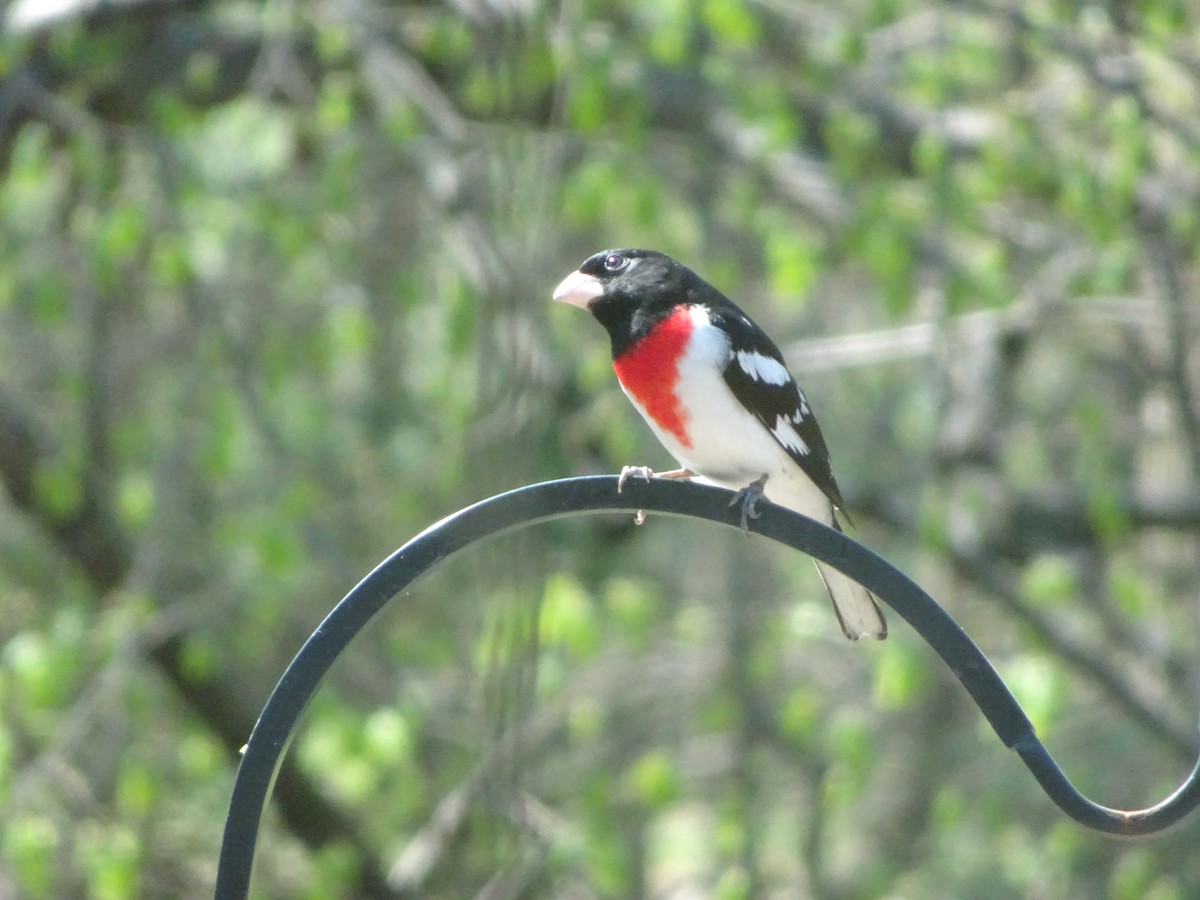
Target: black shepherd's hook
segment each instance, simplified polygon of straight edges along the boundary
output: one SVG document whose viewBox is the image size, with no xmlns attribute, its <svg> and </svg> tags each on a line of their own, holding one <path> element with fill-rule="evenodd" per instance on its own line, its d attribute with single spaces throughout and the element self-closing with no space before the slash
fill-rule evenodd
<svg viewBox="0 0 1200 900">
<path fill-rule="evenodd" d="M 351 640 L 390 599 L 438 563 L 479 540 L 520 527 L 575 514 L 643 510 L 710 520 L 739 527 L 739 511 L 730 507 L 728 491 L 680 481 L 632 479 L 618 495 L 615 476 L 565 479 L 529 486 L 485 500 L 441 520 L 408 542 L 363 579 L 333 610 L 299 651 L 272 693 L 250 737 L 237 774 L 221 848 L 215 894 L 217 900 L 239 900 L 247 896 L 260 821 L 297 720 L 331 666 Z M 844 534 L 768 502 L 750 530 L 823 561 L 855 578 L 901 615 L 938 653 L 962 683 L 1006 746 L 1015 749 L 1049 797 L 1072 818 L 1091 829 L 1123 836 L 1147 835 L 1169 827 L 1200 805 L 1200 760 L 1180 789 L 1154 807 L 1132 811 L 1113 810 L 1092 802 L 1071 785 L 1035 734 L 1033 726 L 985 656 L 958 625 L 927 593 L 891 564 Z"/>
</svg>

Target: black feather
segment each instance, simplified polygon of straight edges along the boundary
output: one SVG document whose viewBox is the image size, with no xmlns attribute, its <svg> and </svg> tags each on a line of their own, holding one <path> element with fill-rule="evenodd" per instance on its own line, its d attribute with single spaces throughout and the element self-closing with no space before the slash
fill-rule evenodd
<svg viewBox="0 0 1200 900">
<path fill-rule="evenodd" d="M 756 353 L 786 366 L 781 351 L 747 315 L 722 296 L 720 303 L 708 303 L 711 321 L 723 330 L 731 339 L 731 358 L 723 373 L 724 379 L 739 402 L 771 432 L 780 416 L 789 422 L 810 450 L 804 455 L 776 439 L 794 461 L 844 515 L 843 500 L 832 472 L 829 451 L 815 416 L 796 382 L 790 377 L 782 384 L 773 384 L 756 378 L 739 364 L 737 355 L 739 351 Z"/>
</svg>

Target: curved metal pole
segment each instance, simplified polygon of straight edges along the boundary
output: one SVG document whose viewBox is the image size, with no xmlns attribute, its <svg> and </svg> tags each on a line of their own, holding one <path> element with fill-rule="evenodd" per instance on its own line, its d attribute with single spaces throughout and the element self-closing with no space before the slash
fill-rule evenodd
<svg viewBox="0 0 1200 900">
<path fill-rule="evenodd" d="M 238 770 L 222 843 L 215 894 L 217 900 L 240 900 L 247 895 L 261 817 L 297 721 L 334 661 L 363 627 L 391 598 L 435 565 L 477 541 L 519 527 L 575 514 L 643 510 L 703 519 L 739 528 L 739 512 L 729 507 L 729 491 L 676 480 L 629 481 L 619 496 L 615 475 L 567 479 L 528 486 L 474 504 L 434 524 L 391 555 L 347 594 L 301 648 L 270 696 L 251 735 Z M 1037 737 L 1028 718 L 981 651 L 949 615 L 911 579 L 869 549 L 829 527 L 773 504 L 764 504 L 750 530 L 824 561 L 855 578 L 895 610 L 933 647 L 959 679 L 1005 745 L 1017 751 L 1049 797 L 1068 815 L 1089 828 L 1126 837 L 1154 833 L 1174 824 L 1200 805 L 1200 761 L 1178 790 L 1156 806 L 1128 812 L 1103 807 L 1086 798 L 1071 785 Z"/>
</svg>

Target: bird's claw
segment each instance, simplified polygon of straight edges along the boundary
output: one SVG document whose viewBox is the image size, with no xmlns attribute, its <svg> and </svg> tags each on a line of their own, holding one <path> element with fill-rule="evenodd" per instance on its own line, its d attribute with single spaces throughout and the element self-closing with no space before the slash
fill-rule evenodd
<svg viewBox="0 0 1200 900">
<path fill-rule="evenodd" d="M 741 504 L 741 528 L 745 534 L 749 534 L 749 519 L 756 519 L 761 515 L 757 510 L 757 502 L 763 498 L 768 475 L 764 473 L 762 476 L 743 488 L 737 491 L 730 503 L 730 507 Z"/>
<path fill-rule="evenodd" d="M 654 474 L 652 468 L 648 466 L 624 466 L 619 475 L 617 489 L 619 495 L 622 491 L 624 486 L 631 477 L 637 477 L 649 482 Z"/>
</svg>

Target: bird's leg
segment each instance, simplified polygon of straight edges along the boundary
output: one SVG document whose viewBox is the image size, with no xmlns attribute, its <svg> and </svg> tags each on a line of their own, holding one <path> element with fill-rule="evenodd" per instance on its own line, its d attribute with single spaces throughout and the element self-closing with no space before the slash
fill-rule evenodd
<svg viewBox="0 0 1200 900">
<path fill-rule="evenodd" d="M 737 492 L 731 501 L 729 506 L 741 505 L 741 527 L 745 535 L 749 533 L 749 519 L 759 517 L 756 507 L 759 500 L 763 497 L 768 476 L 765 472 L 762 476 Z"/>
<path fill-rule="evenodd" d="M 654 473 L 654 477 L 672 479 L 689 479 L 695 476 L 696 473 L 686 468 L 679 469 L 656 473 Z"/>
<path fill-rule="evenodd" d="M 695 473 L 688 469 L 684 468 L 656 473 L 648 466 L 624 466 L 619 474 L 618 485 L 618 493 L 621 493 L 626 482 L 633 477 L 640 478 L 648 482 L 652 477 L 665 478 L 692 478 Z"/>
</svg>

